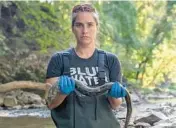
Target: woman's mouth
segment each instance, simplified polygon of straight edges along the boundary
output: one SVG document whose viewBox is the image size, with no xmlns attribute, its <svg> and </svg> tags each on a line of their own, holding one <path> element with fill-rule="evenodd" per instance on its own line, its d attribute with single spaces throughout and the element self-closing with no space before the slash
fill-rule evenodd
<svg viewBox="0 0 176 128">
<path fill-rule="evenodd" d="M 90 38 L 87 36 L 82 36 L 81 38 L 86 39 Z"/>
</svg>

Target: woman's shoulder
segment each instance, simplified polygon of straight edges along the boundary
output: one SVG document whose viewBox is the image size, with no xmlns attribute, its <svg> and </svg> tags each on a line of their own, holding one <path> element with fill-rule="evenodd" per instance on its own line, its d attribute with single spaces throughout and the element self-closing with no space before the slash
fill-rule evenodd
<svg viewBox="0 0 176 128">
<path fill-rule="evenodd" d="M 107 57 L 112 58 L 117 58 L 117 55 L 111 52 L 106 51 L 106 53 Z"/>
<path fill-rule="evenodd" d="M 99 49 L 97 50 L 100 52 L 104 52 L 107 58 L 110 59 L 116 59 L 117 57 L 118 56 L 113 53 L 105 50 Z"/>
<path fill-rule="evenodd" d="M 58 58 L 59 56 L 59 58 L 64 54 L 68 53 L 71 54 L 72 50 L 72 48 L 67 48 L 69 49 L 58 51 L 52 54 L 52 58 Z"/>
</svg>

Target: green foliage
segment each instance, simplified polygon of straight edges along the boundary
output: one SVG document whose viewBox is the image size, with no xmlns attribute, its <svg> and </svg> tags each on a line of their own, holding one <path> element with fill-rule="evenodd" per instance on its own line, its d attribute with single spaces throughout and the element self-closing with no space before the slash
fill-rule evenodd
<svg viewBox="0 0 176 128">
<path fill-rule="evenodd" d="M 69 22 L 68 10 L 62 8 L 66 8 L 68 6 L 65 4 L 60 4 L 63 2 L 55 3 L 54 5 L 51 3 L 45 2 L 41 3 L 37 1 L 29 2 L 23 2 L 19 1 L 21 2 L 16 2 L 20 11 L 19 10 L 19 15 L 22 20 L 25 24 L 26 27 L 25 27 L 23 32 L 21 33 L 24 37 L 29 43 L 34 42 L 35 42 L 40 45 L 40 49 L 45 52 L 46 52 L 48 48 L 53 47 L 57 49 L 64 49 L 68 47 L 71 40 L 71 32 L 69 28 L 68 29 L 69 24 L 70 20 Z M 58 5 L 59 3 L 59 6 L 55 6 Z"/>
<path fill-rule="evenodd" d="M 108 2 L 103 2 L 101 10 L 102 21 L 101 32 L 101 47 L 118 55 L 122 64 L 123 72 L 124 76 L 130 80 L 133 84 L 135 79 L 136 83 L 142 86 L 154 85 L 158 82 L 163 80 L 162 77 L 162 73 L 168 71 L 161 69 L 159 72 L 152 68 L 154 64 L 156 56 L 155 52 L 160 46 L 162 44 L 168 45 L 172 42 L 174 35 L 173 30 L 174 18 L 172 18 L 175 14 L 174 8 L 176 4 L 175 2 L 165 1 L 151 1 L 147 2 L 139 1 L 134 2 L 128 1 L 122 2 L 118 1 L 114 2 L 106 1 Z M 167 56 L 162 58 L 168 61 L 170 57 Z M 168 64 L 172 67 L 174 66 L 170 63 Z M 165 41 L 166 40 L 169 42 L 165 43 Z M 169 54 L 172 55 L 174 58 L 174 54 Z M 155 72 L 147 71 L 151 70 Z"/>
<path fill-rule="evenodd" d="M 154 91 L 152 89 L 148 88 L 144 88 L 143 87 L 142 92 L 144 95 L 150 94 Z"/>
<path fill-rule="evenodd" d="M 6 54 L 9 50 L 9 49 L 4 41 L 5 41 L 5 36 L 2 34 L 0 34 L 0 56 L 6 55 Z"/>
<path fill-rule="evenodd" d="M 176 60 L 175 51 L 176 45 L 175 41 L 176 37 L 176 22 L 175 18 L 176 14 L 176 1 L 91 1 L 98 11 L 100 18 L 100 31 L 98 37 L 100 48 L 115 53 L 121 61 L 122 69 L 124 77 L 131 83 L 137 86 L 155 86 L 162 82 L 165 82 L 164 75 L 168 76 L 171 81 L 176 81 L 176 73 L 175 66 Z M 70 16 L 73 5 L 82 2 L 80 1 L 54 1 L 50 2 L 28 1 L 17 1 L 15 2 L 0 2 L 1 6 L 9 7 L 13 3 L 17 4 L 17 10 L 15 15 L 11 17 L 7 25 L 11 27 L 10 33 L 3 33 L 5 29 L 3 25 L 1 26 L 0 39 L 0 55 L 3 56 L 9 54 L 13 58 L 12 61 L 16 62 L 19 58 L 17 57 L 23 57 L 33 51 L 41 51 L 46 53 L 51 50 L 53 51 L 66 49 L 75 43 L 71 29 L 71 23 Z M 40 74 L 44 74 L 44 72 L 34 68 L 30 69 L 30 65 L 23 68 L 18 68 L 19 72 L 16 70 L 16 79 L 18 79 L 26 74 L 29 79 L 39 80 Z M 31 70 L 34 72 L 26 72 Z M 8 74 L 5 71 L 4 74 Z"/>
<path fill-rule="evenodd" d="M 172 84 L 168 87 L 169 90 L 176 91 L 176 83 L 174 83 Z"/>
</svg>

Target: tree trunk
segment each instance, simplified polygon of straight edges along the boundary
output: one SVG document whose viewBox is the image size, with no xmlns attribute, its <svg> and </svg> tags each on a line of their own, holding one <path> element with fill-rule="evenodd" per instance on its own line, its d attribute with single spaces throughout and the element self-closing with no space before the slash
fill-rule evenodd
<svg viewBox="0 0 176 128">
<path fill-rule="evenodd" d="M 34 82 L 30 81 L 12 81 L 14 82 L 10 82 L 5 84 L 1 84 L 0 87 L 0 93 L 6 92 L 17 89 L 26 89 L 24 88 L 34 89 L 46 91 L 47 89 L 47 87 L 45 83 Z"/>
</svg>

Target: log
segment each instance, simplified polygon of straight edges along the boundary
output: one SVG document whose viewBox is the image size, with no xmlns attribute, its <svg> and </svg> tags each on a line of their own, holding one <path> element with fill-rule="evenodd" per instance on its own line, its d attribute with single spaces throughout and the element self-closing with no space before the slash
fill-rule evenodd
<svg viewBox="0 0 176 128">
<path fill-rule="evenodd" d="M 28 81 L 12 81 L 14 82 L 10 82 L 5 84 L 1 84 L 0 87 L 0 93 L 2 93 L 10 91 L 17 89 L 28 89 L 26 88 L 30 89 L 34 89 L 46 91 L 48 89 L 45 83 L 36 82 Z"/>
</svg>

